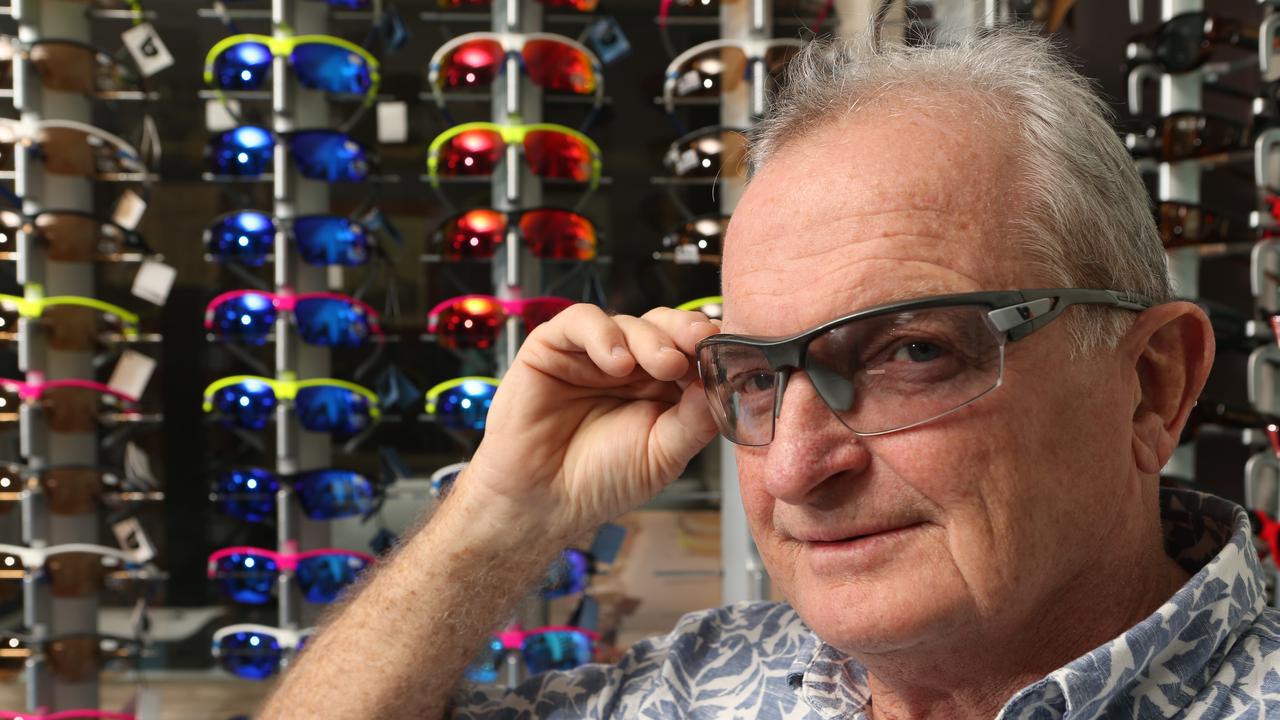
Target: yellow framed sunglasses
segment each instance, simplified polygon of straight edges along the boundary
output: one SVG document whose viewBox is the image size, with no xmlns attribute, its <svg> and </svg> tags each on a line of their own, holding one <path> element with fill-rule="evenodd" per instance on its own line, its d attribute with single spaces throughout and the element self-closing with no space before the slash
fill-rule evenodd
<svg viewBox="0 0 1280 720">
<path fill-rule="evenodd" d="M 267 87 L 274 57 L 285 57 L 303 86 L 314 90 L 343 95 L 363 95 L 365 108 L 374 103 L 381 80 L 380 64 L 374 56 L 363 48 L 343 39 L 326 35 L 305 35 L 281 38 L 257 34 L 239 34 L 225 38 L 214 45 L 207 54 L 204 66 L 204 83 L 218 91 L 260 90 Z"/>
<path fill-rule="evenodd" d="M 696 311 L 701 312 L 709 318 L 718 320 L 723 318 L 723 296 L 707 296 L 685 302 L 677 306 L 675 309 L 685 311 Z"/>
<path fill-rule="evenodd" d="M 302 427 L 310 432 L 327 432 L 347 437 L 363 432 L 381 419 L 378 397 L 374 392 L 360 385 L 347 381 L 329 378 L 298 380 L 289 377 L 278 379 L 249 375 L 235 375 L 216 380 L 205 388 L 203 395 L 203 411 L 217 415 L 228 425 L 244 430 L 261 431 L 274 418 L 276 407 L 283 403 L 290 403 Z"/>
<path fill-rule="evenodd" d="M 427 163 L 429 180 L 433 187 L 439 187 L 441 177 L 476 176 L 491 175 L 504 157 L 508 144 L 519 144 L 530 170 L 540 177 L 588 184 L 593 191 L 599 185 L 602 169 L 601 151 L 598 145 L 583 133 L 566 126 L 551 123 L 501 124 L 490 122 L 471 122 L 453 127 L 437 136 L 429 145 Z"/>
<path fill-rule="evenodd" d="M 425 412 L 446 428 L 458 430 L 484 431 L 488 410 L 497 391 L 499 379 L 487 376 L 464 376 L 442 382 L 427 390 Z"/>
<path fill-rule="evenodd" d="M 0 339 L 16 339 L 18 330 L 18 318 L 38 319 L 47 331 L 49 347 L 56 350 L 83 351 L 92 349 L 95 339 L 105 334 L 119 334 L 127 341 L 138 339 L 139 316 L 117 305 L 92 298 L 79 296 L 24 297 L 14 295 L 0 294 Z"/>
</svg>

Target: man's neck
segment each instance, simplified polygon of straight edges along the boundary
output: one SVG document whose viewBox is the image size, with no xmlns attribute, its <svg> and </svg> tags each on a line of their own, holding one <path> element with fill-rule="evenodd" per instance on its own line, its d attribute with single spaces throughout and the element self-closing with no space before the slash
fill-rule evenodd
<svg viewBox="0 0 1280 720">
<path fill-rule="evenodd" d="M 1071 579 L 1039 615 L 1001 634 L 970 632 L 958 634 L 942 645 L 922 651 L 916 648 L 882 655 L 856 656 L 867 670 L 872 704 L 866 709 L 869 720 L 992 720 L 1017 691 L 1118 636 L 1157 610 L 1189 579 L 1189 575 L 1157 547 L 1158 558 L 1147 552 L 1125 564 Z"/>
</svg>

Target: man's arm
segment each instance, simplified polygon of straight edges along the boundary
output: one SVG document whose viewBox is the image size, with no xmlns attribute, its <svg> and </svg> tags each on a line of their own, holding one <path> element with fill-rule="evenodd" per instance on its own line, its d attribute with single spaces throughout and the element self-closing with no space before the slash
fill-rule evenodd
<svg viewBox="0 0 1280 720">
<path fill-rule="evenodd" d="M 485 438 L 434 519 L 399 548 L 393 557 L 308 645 L 260 715 L 261 720 L 290 720 L 337 717 L 440 718 L 455 686 L 486 634 L 495 629 L 541 576 L 569 539 L 643 503 L 681 473 L 689 460 L 716 435 L 691 359 L 694 343 L 717 330 L 701 314 L 662 309 L 640 318 L 607 315 L 592 306 L 578 305 L 533 331 L 501 384 L 489 413 Z"/>
</svg>

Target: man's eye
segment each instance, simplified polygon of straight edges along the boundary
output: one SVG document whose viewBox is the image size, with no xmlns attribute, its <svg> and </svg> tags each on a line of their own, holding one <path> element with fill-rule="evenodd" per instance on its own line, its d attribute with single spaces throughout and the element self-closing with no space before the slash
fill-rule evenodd
<svg viewBox="0 0 1280 720">
<path fill-rule="evenodd" d="M 937 344 L 925 341 L 916 341 L 901 345 L 894 353 L 893 360 L 897 362 L 912 362 L 916 363 L 927 362 L 939 359 L 943 354 L 943 348 Z"/>
<path fill-rule="evenodd" d="M 770 372 L 756 372 L 752 373 L 745 373 L 739 376 L 734 383 L 738 392 L 748 394 L 772 391 L 774 384 L 774 375 Z"/>
</svg>

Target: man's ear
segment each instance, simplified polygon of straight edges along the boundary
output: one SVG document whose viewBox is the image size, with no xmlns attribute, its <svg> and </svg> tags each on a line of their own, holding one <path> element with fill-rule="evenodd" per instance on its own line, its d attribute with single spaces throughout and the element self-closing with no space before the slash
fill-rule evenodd
<svg viewBox="0 0 1280 720">
<path fill-rule="evenodd" d="M 1137 383 L 1134 394 L 1133 451 L 1139 473 L 1157 475 L 1173 454 L 1181 432 L 1209 374 L 1215 355 L 1213 328 L 1203 310 L 1193 303 L 1182 301 L 1158 305 L 1141 313 L 1121 344 L 1130 351 L 1124 355 L 1132 360 Z"/>
</svg>

